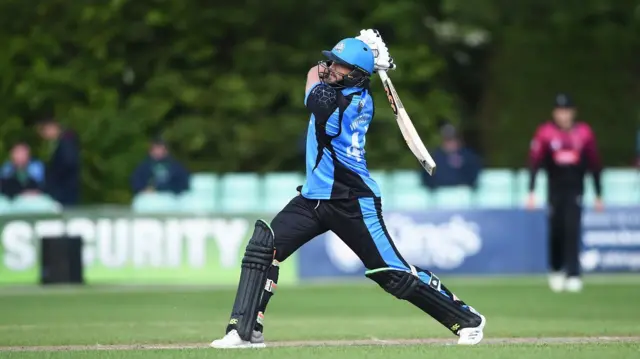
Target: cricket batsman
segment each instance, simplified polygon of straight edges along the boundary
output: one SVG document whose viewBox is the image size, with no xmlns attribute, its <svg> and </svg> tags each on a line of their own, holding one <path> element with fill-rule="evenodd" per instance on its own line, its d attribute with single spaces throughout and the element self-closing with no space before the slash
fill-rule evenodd
<svg viewBox="0 0 640 359">
<path fill-rule="evenodd" d="M 365 137 L 374 115 L 374 105 L 369 87 L 372 75 L 377 71 L 386 71 L 396 68 L 386 46 L 376 30 L 363 30 L 358 37 L 342 39 L 331 51 L 322 51 L 326 60 L 311 68 L 307 75 L 304 103 L 310 114 L 307 136 L 306 159 L 306 181 L 294 198 L 276 215 L 271 224 L 258 220 L 243 257 L 238 289 L 224 337 L 211 343 L 213 348 L 265 348 L 263 333 L 266 308 L 277 287 L 279 266 L 300 247 L 315 237 L 332 230 L 361 260 L 367 269 L 365 275 L 396 298 L 408 301 L 442 324 L 455 335 L 459 336 L 458 344 L 471 345 L 481 342 L 486 321 L 482 315 L 455 296 L 432 272 L 407 263 L 396 248 L 385 227 L 381 207 L 381 193 L 375 181 L 370 176 L 364 156 Z"/>
</svg>

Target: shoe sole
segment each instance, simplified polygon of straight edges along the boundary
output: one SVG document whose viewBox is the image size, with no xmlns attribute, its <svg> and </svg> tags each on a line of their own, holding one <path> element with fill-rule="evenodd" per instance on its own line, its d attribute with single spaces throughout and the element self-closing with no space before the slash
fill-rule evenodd
<svg viewBox="0 0 640 359">
<path fill-rule="evenodd" d="M 254 349 L 265 348 L 267 344 L 263 343 L 253 343 L 234 345 L 233 346 L 215 345 L 213 343 L 209 345 L 211 348 L 220 349 Z"/>
<path fill-rule="evenodd" d="M 477 332 L 476 337 L 473 341 L 468 341 L 461 337 L 458 341 L 458 345 L 475 345 L 481 342 L 484 337 L 483 331 L 485 326 L 486 326 L 486 318 L 482 315 L 480 315 L 482 319 L 481 323 L 478 327 L 474 328 L 466 328 L 475 331 L 473 332 Z"/>
<path fill-rule="evenodd" d="M 462 341 L 461 338 L 458 342 L 458 345 L 476 345 L 480 343 L 482 341 L 483 337 L 483 333 L 481 330 L 478 335 L 477 333 L 476 339 L 475 339 L 472 341 Z"/>
</svg>

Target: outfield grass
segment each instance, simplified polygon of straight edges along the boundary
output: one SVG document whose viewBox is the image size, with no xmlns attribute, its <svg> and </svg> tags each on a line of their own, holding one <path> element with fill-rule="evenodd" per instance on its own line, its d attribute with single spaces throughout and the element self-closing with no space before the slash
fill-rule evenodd
<svg viewBox="0 0 640 359">
<path fill-rule="evenodd" d="M 132 359 L 164 359 L 175 358 L 188 359 L 229 358 L 266 359 L 279 358 L 312 359 L 335 358 L 350 358 L 385 359 L 393 358 L 410 359 L 440 358 L 506 359 L 549 359 L 553 358 L 572 359 L 637 359 L 640 352 L 640 347 L 636 344 L 582 344 L 578 345 L 553 346 L 549 345 L 527 345 L 459 347 L 410 346 L 396 347 L 343 347 L 285 348 L 242 351 L 218 351 L 210 349 L 138 351 L 99 351 L 8 353 L 3 358 L 12 359 L 16 358 L 25 359 L 78 359 L 82 358 L 111 359 L 123 358 Z"/>
<path fill-rule="evenodd" d="M 0 347 L 19 346 L 104 345 L 195 343 L 204 345 L 223 334 L 234 294 L 232 289 L 181 288 L 105 287 L 86 288 L 0 289 Z M 443 279 L 461 298 L 481 311 L 489 319 L 484 338 L 606 336 L 640 336 L 640 312 L 637 308 L 640 295 L 640 280 L 636 277 L 590 278 L 582 294 L 554 294 L 548 290 L 542 278 L 483 279 Z M 442 327 L 406 302 L 398 301 L 382 291 L 373 283 L 364 282 L 350 285 L 281 287 L 273 300 L 266 317 L 266 339 L 270 341 L 441 338 L 455 339 Z M 436 355 L 441 359 L 472 355 L 476 358 L 627 358 L 640 358 L 640 346 L 637 342 L 611 343 L 531 345 L 523 344 L 491 344 L 469 348 L 432 345 L 333 347 L 292 347 L 253 351 L 220 352 L 212 349 L 160 350 L 80 351 L 0 352 L 1 358 L 164 358 L 179 356 L 183 358 L 257 358 L 278 356 L 285 358 L 326 358 L 346 357 L 387 358 L 391 356 L 414 358 Z"/>
</svg>

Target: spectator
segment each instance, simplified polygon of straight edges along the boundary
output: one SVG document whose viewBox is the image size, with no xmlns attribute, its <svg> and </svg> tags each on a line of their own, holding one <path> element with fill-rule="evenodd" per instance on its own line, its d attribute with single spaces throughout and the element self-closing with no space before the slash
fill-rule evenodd
<svg viewBox="0 0 640 359">
<path fill-rule="evenodd" d="M 301 135 L 298 141 L 298 154 L 300 159 L 300 163 L 302 163 L 301 171 L 304 172 L 305 170 L 304 164 L 306 163 L 306 155 L 307 137 L 307 133 L 305 130 Z"/>
<path fill-rule="evenodd" d="M 436 162 L 437 168 L 432 177 L 422 170 L 423 184 L 427 187 L 432 190 L 442 187 L 455 186 L 468 186 L 475 190 L 477 187 L 477 179 L 482 166 L 479 157 L 471 150 L 463 146 L 456 132 L 456 129 L 451 124 L 447 124 L 442 127 L 441 132 L 442 146 L 433 152 L 434 161 Z"/>
<path fill-rule="evenodd" d="M 30 148 L 26 143 L 20 142 L 12 147 L 10 160 L 4 163 L 0 171 L 0 191 L 6 196 L 10 198 L 23 194 L 37 193 L 41 191 L 44 183 L 44 165 L 40 161 L 31 159 Z"/>
<path fill-rule="evenodd" d="M 636 141 L 636 158 L 635 165 L 639 170 L 640 168 L 640 128 L 637 132 Z"/>
<path fill-rule="evenodd" d="M 46 165 L 45 178 L 45 192 L 62 205 L 66 207 L 78 204 L 80 195 L 80 146 L 78 137 L 73 131 L 63 128 L 59 122 L 53 118 L 48 118 L 40 122 L 38 129 L 41 136 L 50 143 L 50 156 Z"/>
<path fill-rule="evenodd" d="M 189 189 L 190 173 L 175 159 L 170 154 L 164 141 L 160 139 L 155 139 L 151 144 L 149 155 L 135 170 L 132 176 L 132 189 L 135 194 L 144 191 L 170 192 L 178 194 Z"/>
</svg>

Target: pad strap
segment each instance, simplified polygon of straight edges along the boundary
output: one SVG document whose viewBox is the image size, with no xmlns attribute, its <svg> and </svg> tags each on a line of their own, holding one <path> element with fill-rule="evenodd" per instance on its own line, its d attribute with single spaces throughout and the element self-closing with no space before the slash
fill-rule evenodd
<svg viewBox="0 0 640 359">
<path fill-rule="evenodd" d="M 267 279 L 266 284 L 264 290 L 273 294 L 277 288 L 277 282 L 271 279 Z M 271 266 L 274 267 L 279 267 L 279 263 L 278 261 L 274 259 Z"/>
</svg>

